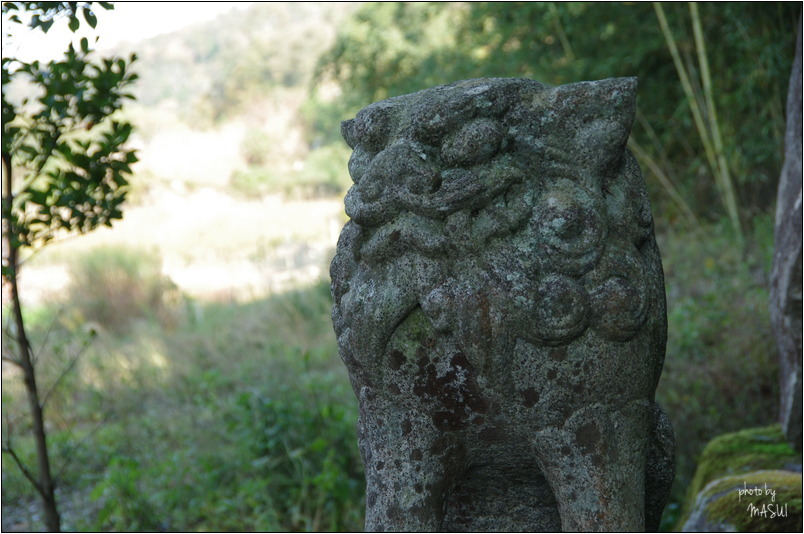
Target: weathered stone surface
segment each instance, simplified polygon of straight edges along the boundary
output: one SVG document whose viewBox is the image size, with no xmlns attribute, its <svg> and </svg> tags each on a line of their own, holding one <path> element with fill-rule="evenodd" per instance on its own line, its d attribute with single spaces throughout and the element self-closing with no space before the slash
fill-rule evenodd
<svg viewBox="0 0 804 534">
<path fill-rule="evenodd" d="M 790 443 L 800 452 L 802 445 L 802 52 L 801 29 L 799 29 L 796 55 L 790 81 L 787 105 L 787 120 L 785 142 L 785 158 L 778 191 L 775 227 L 775 252 L 771 278 L 770 301 L 771 320 L 777 343 L 780 363 L 780 421 Z"/>
<path fill-rule="evenodd" d="M 360 404 L 359 440 L 367 477 L 366 530 L 429 531 L 656 530 L 674 472 L 672 429 L 653 397 L 663 364 L 666 336 L 664 281 L 648 197 L 639 167 L 625 147 L 636 107 L 636 78 L 621 78 L 551 87 L 526 79 L 474 79 L 373 103 L 341 126 L 344 137 L 354 152 L 348 165 L 354 184 L 344 200 L 350 220 L 342 232 L 332 265 L 333 319 L 340 351 Z"/>
</svg>

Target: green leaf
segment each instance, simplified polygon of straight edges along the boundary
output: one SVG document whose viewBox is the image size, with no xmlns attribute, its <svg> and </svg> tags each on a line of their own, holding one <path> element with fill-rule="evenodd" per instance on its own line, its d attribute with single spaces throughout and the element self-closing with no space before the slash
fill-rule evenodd
<svg viewBox="0 0 804 534">
<path fill-rule="evenodd" d="M 84 18 L 90 26 L 94 29 L 97 24 L 97 18 L 95 14 L 91 10 L 89 7 L 85 7 L 83 11 Z"/>
<path fill-rule="evenodd" d="M 69 29 L 73 32 L 77 31 L 79 27 L 80 23 L 78 19 L 74 14 L 70 18 L 68 25 Z"/>
<path fill-rule="evenodd" d="M 329 445 L 326 439 L 320 437 L 314 441 L 310 446 L 310 451 L 315 452 L 319 452 L 327 449 Z"/>
<path fill-rule="evenodd" d="M 101 481 L 103 482 L 97 484 L 90 493 L 89 497 L 92 502 L 99 500 L 104 493 L 107 484 L 106 481 Z"/>
</svg>

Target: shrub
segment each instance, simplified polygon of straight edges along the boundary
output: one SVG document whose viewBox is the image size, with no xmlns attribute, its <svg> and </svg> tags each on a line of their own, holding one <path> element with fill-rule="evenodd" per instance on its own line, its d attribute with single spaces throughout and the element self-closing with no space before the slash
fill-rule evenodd
<svg viewBox="0 0 804 534">
<path fill-rule="evenodd" d="M 230 421 L 230 430 L 249 451 L 245 481 L 260 482 L 265 486 L 259 491 L 272 496 L 271 508 L 277 524 L 263 527 L 297 531 L 353 531 L 362 527 L 363 472 L 354 436 L 356 411 L 322 393 L 333 387 L 325 380 L 317 379 L 307 384 L 308 391 L 303 395 L 279 390 L 278 394 L 268 395 L 252 391 L 239 394 Z M 243 484 L 242 479 L 237 501 L 246 502 L 252 484 Z"/>
<path fill-rule="evenodd" d="M 275 140 L 266 132 L 260 129 L 250 129 L 245 134 L 241 142 L 240 149 L 241 155 L 249 166 L 262 166 L 268 163 L 269 158 L 274 148 Z"/>
<path fill-rule="evenodd" d="M 161 259 L 157 253 L 117 246 L 98 247 L 72 261 L 71 270 L 72 281 L 68 291 L 68 306 L 74 311 L 79 322 L 89 322 L 116 333 L 124 333 L 136 319 L 150 319 L 171 327 L 175 319 L 175 305 L 179 297 L 178 289 L 172 281 L 161 272 Z"/>
<path fill-rule="evenodd" d="M 125 457 L 114 457 L 110 463 L 101 482 L 96 485 L 90 496 L 93 501 L 99 501 L 101 505 L 96 522 L 110 531 L 130 530 L 135 531 L 153 531 L 160 530 L 159 516 L 153 508 L 146 495 L 142 490 L 140 483 L 142 472 L 138 461 L 134 459 Z"/>
<path fill-rule="evenodd" d="M 309 193 L 315 196 L 323 196 L 340 194 L 346 191 L 352 183 L 347 170 L 347 163 L 352 152 L 344 143 L 323 146 L 311 151 L 305 160 L 304 167 L 297 172 L 296 181 L 306 187 Z"/>
<path fill-rule="evenodd" d="M 329 145 L 312 150 L 300 165 L 284 171 L 274 167 L 264 158 L 248 157 L 249 165 L 246 169 L 237 169 L 230 175 L 230 186 L 237 192 L 248 198 L 257 197 L 266 194 L 278 194 L 291 198 L 305 199 L 325 197 L 341 194 L 352 184 L 346 167 L 351 152 L 346 145 Z"/>
<path fill-rule="evenodd" d="M 270 192 L 280 192 L 285 187 L 282 182 L 282 177 L 268 168 L 260 166 L 251 166 L 246 169 L 238 169 L 232 172 L 229 183 L 230 187 L 237 193 L 247 198 L 259 197 Z"/>
</svg>

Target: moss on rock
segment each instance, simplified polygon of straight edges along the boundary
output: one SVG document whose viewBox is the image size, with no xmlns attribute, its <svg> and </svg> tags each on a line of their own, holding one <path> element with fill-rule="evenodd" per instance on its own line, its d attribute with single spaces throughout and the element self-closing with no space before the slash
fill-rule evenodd
<svg viewBox="0 0 804 534">
<path fill-rule="evenodd" d="M 802 493 L 801 454 L 794 451 L 786 441 L 779 424 L 767 427 L 745 430 L 720 436 L 712 440 L 702 452 L 696 472 L 689 490 L 686 509 L 679 524 L 686 531 L 755 531 L 759 532 L 802 531 Z"/>
<path fill-rule="evenodd" d="M 786 465 L 801 465 L 801 454 L 794 451 L 786 441 L 780 426 L 776 424 L 767 427 L 748 429 L 716 437 L 703 449 L 690 489 L 691 495 L 697 495 L 705 485 L 714 480 L 725 476 L 761 470 L 776 469 L 784 469 Z"/>
<path fill-rule="evenodd" d="M 690 532 L 694 531 L 723 532 L 800 532 L 802 528 L 802 477 L 800 473 L 776 470 L 762 470 L 739 475 L 734 475 L 714 480 L 705 487 L 697 497 L 689 517 L 682 530 Z"/>
</svg>

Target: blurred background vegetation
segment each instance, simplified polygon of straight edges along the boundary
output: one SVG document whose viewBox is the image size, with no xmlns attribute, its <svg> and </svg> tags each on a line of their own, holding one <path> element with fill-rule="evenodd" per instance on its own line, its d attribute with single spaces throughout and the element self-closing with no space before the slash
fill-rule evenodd
<svg viewBox="0 0 804 534">
<path fill-rule="evenodd" d="M 675 425 L 678 456 L 677 476 L 663 528 L 672 529 L 704 443 L 723 432 L 774 423 L 778 410 L 777 362 L 767 307 L 775 197 L 782 161 L 786 95 L 801 5 L 797 3 L 671 3 L 658 9 L 649 3 L 268 3 L 230 11 L 217 19 L 116 49 L 117 55 L 138 52 L 136 100 L 123 113 L 137 128 L 140 155 L 124 220 L 116 228 L 56 245 L 29 259 L 23 281 L 23 299 L 45 386 L 56 384 L 48 400 L 48 422 L 66 530 L 361 530 L 364 484 L 354 431 L 358 407 L 334 344 L 326 267 L 343 221 L 341 199 L 350 182 L 345 168 L 350 152 L 339 136 L 339 123 L 373 101 L 465 78 L 485 76 L 526 77 L 553 84 L 621 76 L 639 76 L 639 108 L 629 145 L 640 161 L 650 191 L 667 284 L 669 333 L 665 370 L 656 395 Z M 38 528 L 35 494 L 13 464 L 3 460 L 2 477 L 3 530 Z M 3 433 L 27 459 L 33 456 L 21 387 L 12 371 L 3 366 Z M 24 85 L 7 89 L 22 98 Z"/>
</svg>

